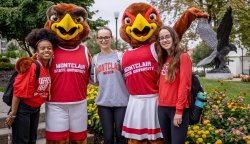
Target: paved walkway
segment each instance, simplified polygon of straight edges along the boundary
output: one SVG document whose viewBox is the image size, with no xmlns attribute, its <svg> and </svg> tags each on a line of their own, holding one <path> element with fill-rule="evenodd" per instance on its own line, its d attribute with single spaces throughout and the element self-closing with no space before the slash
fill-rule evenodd
<svg viewBox="0 0 250 144">
<path fill-rule="evenodd" d="M 2 99 L 3 93 L 4 92 L 0 92 L 0 119 L 2 117 L 6 117 L 7 115 L 8 110 L 9 112 L 10 107 L 4 103 Z"/>
<path fill-rule="evenodd" d="M 4 103 L 2 99 L 3 93 L 4 92 L 0 92 L 0 119 L 2 117 L 6 117 L 8 112 L 10 108 L 9 106 Z M 45 110 L 45 108 L 44 103 L 41 107 L 41 112 L 44 112 Z"/>
</svg>

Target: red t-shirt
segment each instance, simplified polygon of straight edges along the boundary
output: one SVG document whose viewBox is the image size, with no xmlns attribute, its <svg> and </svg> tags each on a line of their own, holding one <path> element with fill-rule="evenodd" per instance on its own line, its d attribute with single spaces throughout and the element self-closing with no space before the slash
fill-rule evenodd
<svg viewBox="0 0 250 144">
<path fill-rule="evenodd" d="M 50 69 L 51 78 L 52 82 L 51 91 L 51 98 L 50 102 L 63 103 L 72 102 L 76 102 L 81 101 L 86 99 L 87 87 L 89 79 L 89 64 L 87 56 L 87 50 L 88 49 L 81 45 L 74 49 L 66 49 L 59 47 L 54 48 L 54 55 Z"/>
<path fill-rule="evenodd" d="M 40 107 L 46 100 L 49 95 L 49 90 L 51 83 L 51 81 L 49 73 L 49 69 L 44 67 L 39 61 L 38 61 L 40 65 L 40 74 L 38 80 L 35 80 L 36 74 L 36 64 L 34 63 L 31 64 L 31 66 L 28 71 L 23 74 L 18 74 L 16 78 L 15 77 L 14 88 L 14 96 L 21 98 L 22 101 L 26 104 L 33 107 Z"/>
<path fill-rule="evenodd" d="M 188 54 L 187 53 L 183 53 L 180 58 L 180 70 L 176 73 L 175 80 L 172 82 L 167 82 L 166 80 L 166 76 L 168 69 L 168 64 L 171 58 L 167 58 L 165 64 L 164 64 L 160 75 L 159 88 L 159 105 L 161 106 L 165 106 L 176 107 L 176 113 L 178 114 L 182 114 L 183 109 L 189 107 L 188 101 L 188 97 L 190 93 L 191 89 L 192 71 L 192 63 L 190 58 Z"/>
<path fill-rule="evenodd" d="M 154 45 L 154 43 L 150 45 L 144 45 L 138 48 L 134 49 L 130 49 L 125 52 L 122 58 L 122 66 L 126 80 L 126 85 L 130 94 L 133 95 L 140 95 L 153 94 L 158 93 L 157 76 L 157 60 L 156 62 L 157 56 L 155 58 L 153 54 L 154 52 L 156 56 Z"/>
</svg>

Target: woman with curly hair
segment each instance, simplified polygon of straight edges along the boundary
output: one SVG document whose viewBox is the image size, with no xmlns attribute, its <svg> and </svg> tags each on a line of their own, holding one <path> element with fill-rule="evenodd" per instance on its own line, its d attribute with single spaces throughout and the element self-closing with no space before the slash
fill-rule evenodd
<svg viewBox="0 0 250 144">
<path fill-rule="evenodd" d="M 34 51 L 37 55 L 38 58 L 36 64 L 32 63 L 29 69 L 24 73 L 20 73 L 16 76 L 15 81 L 13 86 L 14 88 L 11 110 L 7 118 L 5 123 L 9 128 L 12 127 L 12 143 L 15 144 L 25 143 L 26 144 L 36 143 L 38 125 L 39 121 L 40 107 L 50 96 L 50 89 L 51 81 L 49 73 L 49 62 L 53 55 L 53 48 L 56 44 L 57 41 L 55 35 L 50 31 L 43 28 L 41 29 L 35 29 L 31 31 L 26 38 L 27 43 Z M 17 61 L 16 70 L 19 66 Z M 36 69 L 40 70 L 37 75 Z"/>
</svg>

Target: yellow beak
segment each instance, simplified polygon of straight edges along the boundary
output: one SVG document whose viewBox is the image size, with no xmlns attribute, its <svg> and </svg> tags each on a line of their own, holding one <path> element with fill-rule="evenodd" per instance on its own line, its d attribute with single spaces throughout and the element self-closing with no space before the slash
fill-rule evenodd
<svg viewBox="0 0 250 144">
<path fill-rule="evenodd" d="M 136 17 L 134 22 L 132 26 L 127 26 L 126 29 L 126 33 L 131 36 L 135 39 L 139 41 L 145 41 L 151 37 L 155 31 L 157 27 L 158 26 L 154 23 L 149 23 L 139 12 Z"/>
<path fill-rule="evenodd" d="M 65 40 L 70 40 L 76 37 L 79 33 L 83 31 L 83 28 L 82 24 L 76 24 L 72 18 L 69 14 L 66 14 L 60 22 L 54 22 L 51 26 L 51 30 L 55 31 L 58 36 Z"/>
</svg>

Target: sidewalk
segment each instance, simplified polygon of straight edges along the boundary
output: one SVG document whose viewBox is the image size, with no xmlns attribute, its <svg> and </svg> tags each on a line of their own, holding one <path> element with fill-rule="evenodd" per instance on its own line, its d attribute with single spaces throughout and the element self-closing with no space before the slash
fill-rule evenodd
<svg viewBox="0 0 250 144">
<path fill-rule="evenodd" d="M 9 112 L 10 107 L 5 104 L 2 99 L 3 93 L 4 92 L 0 92 L 0 118 L 8 116 L 7 115 L 8 110 Z"/>
<path fill-rule="evenodd" d="M 6 117 L 8 112 L 10 108 L 10 107 L 3 102 L 2 97 L 3 96 L 3 92 L 0 92 L 0 118 L 5 117 Z M 44 103 L 41 107 L 41 112 L 45 112 L 45 110 Z"/>
</svg>

